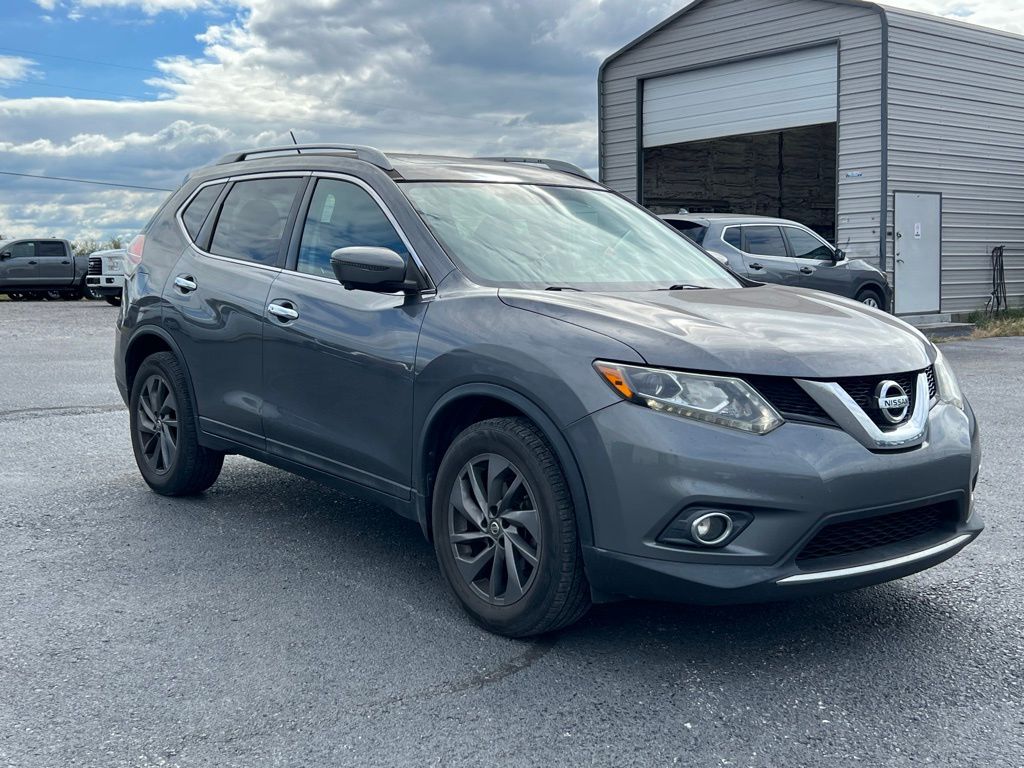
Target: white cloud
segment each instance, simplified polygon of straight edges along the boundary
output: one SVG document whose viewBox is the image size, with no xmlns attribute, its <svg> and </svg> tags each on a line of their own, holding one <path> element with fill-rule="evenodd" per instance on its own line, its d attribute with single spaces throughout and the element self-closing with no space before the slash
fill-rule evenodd
<svg viewBox="0 0 1024 768">
<path fill-rule="evenodd" d="M 37 64 L 33 60 L 19 56 L 0 55 L 0 85 L 8 84 L 13 81 L 21 80 L 29 76 L 34 75 L 34 69 Z"/>
</svg>

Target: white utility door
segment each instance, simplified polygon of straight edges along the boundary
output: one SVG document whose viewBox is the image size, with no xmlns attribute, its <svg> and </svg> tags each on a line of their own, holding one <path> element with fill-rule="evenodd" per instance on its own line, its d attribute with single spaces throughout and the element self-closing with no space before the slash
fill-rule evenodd
<svg viewBox="0 0 1024 768">
<path fill-rule="evenodd" d="M 900 315 L 938 313 L 940 309 L 941 263 L 941 196 L 937 193 L 895 192 L 895 313 Z"/>
<path fill-rule="evenodd" d="M 738 61 L 649 79 L 643 81 L 643 146 L 647 148 L 734 135 L 783 130 L 789 128 L 833 122 L 837 121 L 838 65 L 838 48 L 834 44 Z"/>
</svg>

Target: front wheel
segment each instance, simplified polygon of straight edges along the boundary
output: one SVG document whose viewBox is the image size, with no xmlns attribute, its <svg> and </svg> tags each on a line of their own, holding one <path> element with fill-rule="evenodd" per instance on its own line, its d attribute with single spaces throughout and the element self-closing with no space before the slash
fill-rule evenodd
<svg viewBox="0 0 1024 768">
<path fill-rule="evenodd" d="M 459 435 L 448 450 L 439 469 L 432 502 L 432 530 L 435 549 L 442 572 L 469 614 L 488 630 L 511 637 L 523 637 L 557 630 L 578 620 L 590 607 L 589 588 L 585 576 L 572 499 L 560 466 L 548 442 L 532 422 L 522 418 L 496 418 L 473 425 Z"/>
<path fill-rule="evenodd" d="M 884 301 L 880 292 L 874 288 L 864 288 L 856 295 L 856 300 L 869 307 L 885 310 Z"/>
<path fill-rule="evenodd" d="M 210 487 L 220 474 L 225 454 L 205 448 L 199 444 L 195 410 L 189 391 L 184 371 L 173 354 L 161 351 L 144 360 L 134 379 L 130 400 L 131 439 L 137 464 L 146 483 L 158 494 L 170 496 L 197 495 Z"/>
<path fill-rule="evenodd" d="M 112 306 L 119 307 L 122 303 L 122 298 L 120 294 L 114 295 L 108 295 L 104 297 L 105 301 Z"/>
</svg>

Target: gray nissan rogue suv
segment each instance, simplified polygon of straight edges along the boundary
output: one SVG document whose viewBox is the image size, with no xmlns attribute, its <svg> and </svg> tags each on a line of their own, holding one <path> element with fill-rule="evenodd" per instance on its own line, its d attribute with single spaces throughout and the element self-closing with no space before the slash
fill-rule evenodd
<svg viewBox="0 0 1024 768">
<path fill-rule="evenodd" d="M 132 443 L 142 477 L 156 492 L 171 496 L 201 493 L 217 479 L 225 454 L 242 454 L 369 498 L 418 522 L 434 546 L 442 573 L 471 616 L 494 632 L 521 637 L 558 629 L 580 618 L 592 602 L 631 597 L 714 603 L 783 599 L 876 584 L 928 568 L 952 556 L 979 534 L 983 524 L 972 504 L 981 455 L 975 418 L 941 352 L 901 321 L 854 301 L 803 289 L 753 283 L 732 273 L 654 216 L 564 163 L 518 159 L 468 159 L 386 154 L 362 145 L 307 146 L 235 153 L 196 173 L 167 201 L 131 245 L 116 344 L 116 380 L 130 410 Z"/>
</svg>

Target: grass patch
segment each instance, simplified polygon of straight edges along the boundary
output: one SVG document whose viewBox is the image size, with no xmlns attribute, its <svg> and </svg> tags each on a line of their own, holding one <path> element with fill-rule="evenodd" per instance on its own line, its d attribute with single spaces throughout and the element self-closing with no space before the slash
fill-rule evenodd
<svg viewBox="0 0 1024 768">
<path fill-rule="evenodd" d="M 977 327 L 971 337 L 977 339 L 984 338 L 1010 336 L 1024 336 L 1024 309 L 1011 309 L 1003 311 L 996 315 L 990 315 L 984 312 L 976 312 L 969 315 L 968 322 L 974 323 Z"/>
</svg>

